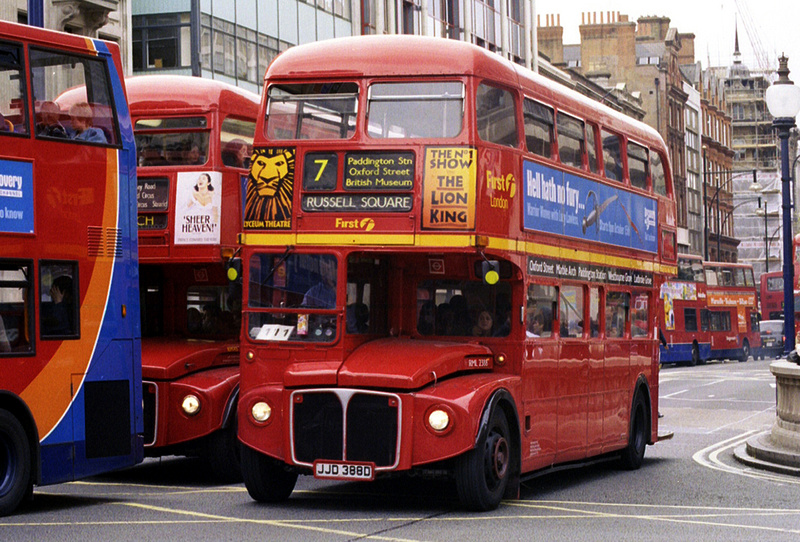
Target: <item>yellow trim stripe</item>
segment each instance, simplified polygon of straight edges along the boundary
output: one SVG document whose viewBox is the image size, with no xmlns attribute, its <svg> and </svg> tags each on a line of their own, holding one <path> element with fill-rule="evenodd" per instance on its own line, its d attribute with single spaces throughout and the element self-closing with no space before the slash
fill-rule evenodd
<svg viewBox="0 0 800 542">
<path fill-rule="evenodd" d="M 242 233 L 239 238 L 241 245 L 252 246 L 322 245 L 347 246 L 352 245 L 375 246 L 401 246 L 450 249 L 455 248 L 474 248 L 476 236 L 472 234 L 413 233 L 405 234 L 368 234 L 355 232 L 350 234 L 334 233 L 297 234 L 293 233 Z M 634 269 L 641 271 L 675 275 L 678 266 L 618 256 L 613 256 L 595 251 L 574 249 L 521 240 L 493 237 L 488 237 L 488 248 L 526 255 L 535 255 L 555 259 Z"/>
</svg>

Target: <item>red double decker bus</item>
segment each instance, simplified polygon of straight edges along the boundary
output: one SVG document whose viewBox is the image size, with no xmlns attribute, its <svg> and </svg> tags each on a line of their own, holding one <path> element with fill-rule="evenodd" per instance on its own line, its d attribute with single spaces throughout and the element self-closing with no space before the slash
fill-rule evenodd
<svg viewBox="0 0 800 542">
<path fill-rule="evenodd" d="M 664 282 L 661 286 L 658 315 L 660 328 L 667 344 L 660 346 L 660 359 L 662 363 L 684 363 L 692 366 L 704 362 L 711 357 L 711 346 L 708 325 L 706 280 L 703 262 L 699 256 L 682 254 L 678 256 L 677 276 Z"/>
<path fill-rule="evenodd" d="M 626 468 L 640 467 L 647 444 L 658 441 L 658 356 L 656 308 L 660 284 L 676 271 L 675 208 L 666 146 L 654 130 L 475 46 L 454 40 L 408 36 L 369 36 L 326 41 L 290 48 L 269 66 L 246 193 L 241 241 L 244 284 L 239 427 L 244 483 L 253 499 L 266 502 L 288 499 L 300 474 L 336 480 L 368 480 L 399 472 L 451 473 L 465 508 L 487 510 L 518 494 L 521 480 L 539 470 L 604 454 L 619 456 Z"/>
<path fill-rule="evenodd" d="M 760 275 L 760 306 L 761 318 L 765 320 L 783 319 L 783 303 L 784 299 L 783 282 L 783 271 L 775 271 Z"/>
<path fill-rule="evenodd" d="M 246 178 L 259 102 L 258 95 L 218 81 L 185 76 L 139 76 L 126 80 L 138 154 L 138 218 L 140 253 L 140 286 L 142 297 L 142 370 L 144 382 L 145 455 L 154 456 L 173 454 L 196 455 L 208 459 L 212 473 L 222 480 L 240 479 L 235 417 L 238 394 L 238 334 L 241 316 L 241 290 L 238 284 L 227 280 L 225 264 L 236 248 L 242 213 L 242 178 Z"/>
<path fill-rule="evenodd" d="M 707 322 L 702 324 L 709 330 L 709 339 L 711 347 L 710 358 L 717 359 L 738 359 L 743 362 L 748 360 L 754 348 L 759 349 L 761 345 L 758 324 L 758 293 L 754 278 L 752 266 L 747 264 L 707 261 L 703 263 L 705 273 L 707 301 Z"/>
<path fill-rule="evenodd" d="M 135 149 L 117 44 L 0 21 L 0 238 L 0 516 L 12 512 L 24 499 L 33 497 L 33 486 L 64 482 L 136 464 L 142 460 L 141 359 L 135 200 Z M 64 101 L 68 89 L 75 102 Z"/>
</svg>

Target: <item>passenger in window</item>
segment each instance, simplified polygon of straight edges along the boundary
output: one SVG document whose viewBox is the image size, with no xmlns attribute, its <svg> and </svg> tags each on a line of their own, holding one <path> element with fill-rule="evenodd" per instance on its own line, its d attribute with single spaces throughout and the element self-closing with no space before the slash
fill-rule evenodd
<svg viewBox="0 0 800 542">
<path fill-rule="evenodd" d="M 14 125 L 10 120 L 6 119 L 4 115 L 0 111 L 0 132 L 14 132 Z"/>
<path fill-rule="evenodd" d="M 187 309 L 187 331 L 192 334 L 202 332 L 203 320 L 203 316 L 201 312 L 197 307 L 191 307 Z"/>
<path fill-rule="evenodd" d="M 453 310 L 449 303 L 445 302 L 440 304 L 436 307 L 436 335 L 454 335 L 454 315 Z"/>
<path fill-rule="evenodd" d="M 529 321 L 529 326 L 526 332 L 527 337 L 537 338 L 542 336 L 544 331 L 544 314 L 540 311 L 535 313 Z"/>
<path fill-rule="evenodd" d="M 313 286 L 305 293 L 302 304 L 303 307 L 324 308 L 330 309 L 335 308 L 336 298 L 336 264 L 326 258 L 321 258 L 319 262 L 320 273 L 319 282 Z"/>
<path fill-rule="evenodd" d="M 473 324 L 470 317 L 467 300 L 462 294 L 456 294 L 451 297 L 449 304 L 453 313 L 453 326 L 450 335 L 466 336 L 471 334 Z"/>
<path fill-rule="evenodd" d="M 166 162 L 170 165 L 182 165 L 186 164 L 186 150 L 184 144 L 181 142 L 173 142 L 168 145 L 165 152 L 165 156 Z"/>
<path fill-rule="evenodd" d="M 55 103 L 51 101 L 44 101 L 41 105 L 39 110 L 40 122 L 36 124 L 36 134 L 40 136 L 60 138 L 68 138 L 66 129 L 60 122 L 61 111 L 59 106 Z"/>
<path fill-rule="evenodd" d="M 484 337 L 492 336 L 493 322 L 493 316 L 486 310 L 481 310 L 478 314 L 475 324 L 472 329 L 472 335 Z"/>
<path fill-rule="evenodd" d="M 157 166 L 168 165 L 168 163 L 162 154 L 162 141 L 160 137 L 153 137 L 148 144 L 147 144 L 140 150 L 139 163 L 140 166 Z"/>
<path fill-rule="evenodd" d="M 348 333 L 360 334 L 367 333 L 369 326 L 368 327 L 369 315 L 369 309 L 365 303 L 358 302 L 348 305 L 346 313 L 346 328 Z"/>
<path fill-rule="evenodd" d="M 225 165 L 240 168 L 244 168 L 249 166 L 249 151 L 247 143 L 240 139 L 234 139 L 225 144 L 222 153 L 222 160 Z"/>
<path fill-rule="evenodd" d="M 427 335 L 434 334 L 436 321 L 436 308 L 433 300 L 427 300 L 421 305 L 418 318 L 417 329 L 420 334 Z"/>
<path fill-rule="evenodd" d="M 2 316 L 0 316 L 0 352 L 11 352 L 11 347 L 5 327 Z"/>
<path fill-rule="evenodd" d="M 54 280 L 49 291 L 52 302 L 48 315 L 43 315 L 43 323 L 44 333 L 48 335 L 68 335 L 74 333 L 74 327 L 72 322 L 74 309 L 73 304 L 73 283 L 72 278 L 66 275 L 62 275 Z"/>
<path fill-rule="evenodd" d="M 80 103 L 75 104 L 70 108 L 69 113 L 71 119 L 73 132 L 72 138 L 78 140 L 96 143 L 107 143 L 106 137 L 103 131 L 99 128 L 93 126 L 93 113 L 90 105 L 84 101 Z"/>
<path fill-rule="evenodd" d="M 511 305 L 507 295 L 499 294 L 497 301 L 497 306 L 495 322 L 496 326 L 492 336 L 501 337 L 508 336 L 511 330 Z"/>
<path fill-rule="evenodd" d="M 190 147 L 186 155 L 186 163 L 189 165 L 197 165 L 205 163 L 205 158 L 201 154 L 199 144 L 195 143 L 190 146 Z"/>
</svg>

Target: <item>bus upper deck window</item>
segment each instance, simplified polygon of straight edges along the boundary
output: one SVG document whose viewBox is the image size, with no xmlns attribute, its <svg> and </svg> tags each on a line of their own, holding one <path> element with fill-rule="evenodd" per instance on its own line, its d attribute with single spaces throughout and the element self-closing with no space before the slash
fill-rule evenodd
<svg viewBox="0 0 800 542">
<path fill-rule="evenodd" d="M 346 139 L 354 136 L 358 109 L 358 84 L 351 82 L 321 83 L 273 85 L 268 92 L 266 134 L 268 138 L 275 140 L 312 139 Z"/>
<path fill-rule="evenodd" d="M 22 49 L 19 45 L 2 43 L 0 47 L 0 88 L 4 89 L 0 95 L 0 134 L 28 133 L 27 110 L 27 99 L 25 87 L 26 78 L 22 74 Z"/>
<path fill-rule="evenodd" d="M 523 102 L 525 137 L 527 150 L 538 155 L 550 158 L 552 154 L 552 145 L 554 137 L 554 113 L 552 109 L 527 98 Z"/>
<path fill-rule="evenodd" d="M 465 92 L 463 83 L 455 81 L 427 81 L 421 82 L 387 83 L 375 83 L 370 86 L 368 94 L 367 119 L 367 129 L 369 137 L 378 138 L 453 138 L 459 135 L 462 129 L 464 109 L 463 105 Z"/>
<path fill-rule="evenodd" d="M 638 188 L 645 190 L 647 189 L 648 163 L 648 152 L 647 148 L 632 142 L 628 142 L 627 148 L 629 172 L 630 181 L 632 186 Z"/>
<path fill-rule="evenodd" d="M 614 180 L 621 181 L 623 177 L 623 169 L 620 138 L 618 135 L 602 130 L 601 138 L 602 140 L 604 169 L 606 178 Z"/>
<path fill-rule="evenodd" d="M 584 123 L 580 120 L 559 112 L 557 119 L 558 142 L 559 158 L 562 163 L 577 168 L 583 168 L 583 157 L 585 146 Z"/>
<path fill-rule="evenodd" d="M 518 142 L 517 123 L 517 113 L 513 95 L 505 90 L 487 85 L 481 84 L 478 89 L 476 99 L 478 133 L 481 140 L 508 146 L 516 147 Z"/>
<path fill-rule="evenodd" d="M 667 196 L 666 176 L 663 163 L 661 157 L 657 152 L 652 151 L 649 153 L 650 157 L 650 168 L 652 180 L 653 191 L 657 194 L 664 196 Z"/>
</svg>

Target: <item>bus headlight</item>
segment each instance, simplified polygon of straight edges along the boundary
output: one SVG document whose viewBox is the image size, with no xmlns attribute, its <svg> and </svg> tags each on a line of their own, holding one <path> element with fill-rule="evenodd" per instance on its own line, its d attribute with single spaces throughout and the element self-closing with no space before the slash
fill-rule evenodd
<svg viewBox="0 0 800 542">
<path fill-rule="evenodd" d="M 269 420 L 271 416 L 271 408 L 268 403 L 261 401 L 254 404 L 251 409 L 251 414 L 254 420 L 260 423 L 263 423 Z"/>
<path fill-rule="evenodd" d="M 189 394 L 184 397 L 181 406 L 182 409 L 187 415 L 192 416 L 196 415 L 200 410 L 200 400 L 197 396 L 193 394 Z"/>
<path fill-rule="evenodd" d="M 450 423 L 450 415 L 445 411 L 441 409 L 434 409 L 428 416 L 428 423 L 432 429 L 438 432 L 444 431 L 449 427 Z"/>
</svg>

